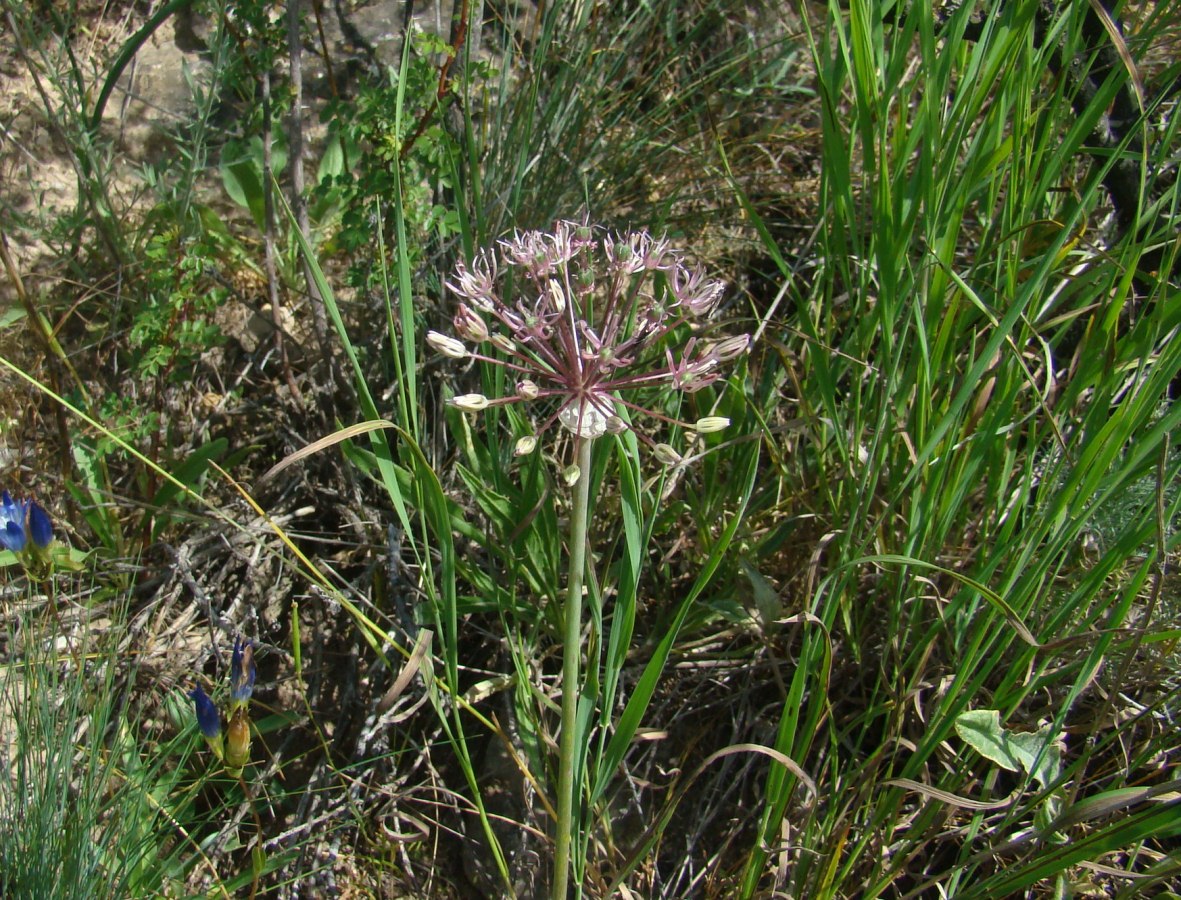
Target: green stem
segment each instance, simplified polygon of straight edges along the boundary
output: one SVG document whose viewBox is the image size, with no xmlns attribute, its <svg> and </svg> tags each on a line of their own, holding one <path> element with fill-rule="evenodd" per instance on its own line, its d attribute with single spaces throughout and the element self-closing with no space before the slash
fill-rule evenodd
<svg viewBox="0 0 1181 900">
<path fill-rule="evenodd" d="M 578 815 L 578 791 L 575 784 L 576 724 L 580 691 L 581 615 L 583 582 L 585 569 L 590 499 L 592 438 L 577 438 L 576 443 L 576 460 L 580 473 L 576 486 L 570 526 L 569 567 L 564 631 L 557 824 L 552 897 L 556 900 L 567 900 L 571 858 L 571 847 L 574 823 Z"/>
<path fill-rule="evenodd" d="M 245 796 L 256 827 L 254 847 L 252 849 L 252 879 L 249 896 L 250 900 L 254 900 L 258 892 L 260 877 L 265 861 L 265 852 L 262 847 L 263 835 L 260 816 L 257 810 L 253 795 L 243 775 L 239 773 L 237 780 Z"/>
</svg>

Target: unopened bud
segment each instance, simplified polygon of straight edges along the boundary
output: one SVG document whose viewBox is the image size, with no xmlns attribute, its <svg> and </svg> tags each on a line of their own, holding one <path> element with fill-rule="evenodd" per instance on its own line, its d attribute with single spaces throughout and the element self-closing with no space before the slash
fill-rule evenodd
<svg viewBox="0 0 1181 900">
<path fill-rule="evenodd" d="M 705 434 L 717 432 L 727 428 L 730 424 L 730 419 L 722 416 L 709 416 L 698 419 L 693 429 L 699 434 Z"/>
<path fill-rule="evenodd" d="M 606 431 L 610 434 L 620 434 L 628 430 L 628 424 L 618 415 L 612 415 L 607 417 L 606 424 Z"/>
<path fill-rule="evenodd" d="M 724 339 L 706 346 L 705 355 L 719 363 L 725 363 L 731 361 L 744 354 L 749 350 L 751 339 L 749 335 L 741 335 Z"/>
<path fill-rule="evenodd" d="M 489 400 L 485 395 L 477 393 L 468 393 L 470 394 L 459 395 L 451 399 L 449 403 L 453 406 L 465 411 L 476 412 L 485 409 L 489 406 Z"/>
<path fill-rule="evenodd" d="M 225 737 L 224 763 L 228 774 L 235 777 L 241 775 L 242 771 L 249 761 L 251 740 L 249 719 L 246 707 L 238 707 L 230 718 Z"/>
<path fill-rule="evenodd" d="M 576 464 L 571 464 L 563 470 L 562 477 L 565 483 L 568 487 L 572 487 L 576 485 L 581 475 L 580 467 Z"/>
<path fill-rule="evenodd" d="M 455 317 L 453 323 L 456 333 L 466 340 L 478 343 L 488 340 L 489 336 L 488 328 L 481 317 L 469 307 L 461 304 Z"/>
<path fill-rule="evenodd" d="M 566 307 L 566 299 L 564 291 L 561 285 L 555 280 L 551 280 L 548 285 L 548 292 L 551 304 L 555 310 L 560 313 L 564 311 Z"/>
<path fill-rule="evenodd" d="M 655 458 L 662 464 L 668 466 L 673 466 L 681 463 L 681 457 L 669 444 L 660 443 L 655 446 L 654 451 Z"/>
<path fill-rule="evenodd" d="M 467 355 L 467 350 L 462 342 L 454 338 L 436 331 L 429 331 L 426 337 L 427 344 L 443 355 L 455 359 L 464 359 Z"/>
<path fill-rule="evenodd" d="M 596 438 L 602 436 L 606 431 L 607 417 L 588 401 L 584 402 L 572 401 L 559 412 L 559 420 L 565 428 L 579 437 L 586 438 Z"/>
<path fill-rule="evenodd" d="M 533 435 L 527 435 L 518 439 L 514 450 L 514 456 L 525 456 L 531 454 L 537 446 L 537 437 Z"/>
<path fill-rule="evenodd" d="M 490 335 L 489 342 L 498 349 L 507 354 L 516 354 L 516 346 L 513 341 L 503 334 L 498 332 Z"/>
<path fill-rule="evenodd" d="M 517 393 L 523 399 L 528 401 L 536 399 L 541 391 L 536 383 L 528 379 L 522 379 L 517 384 Z"/>
<path fill-rule="evenodd" d="M 201 686 L 197 685 L 188 695 L 194 701 L 196 716 L 199 728 L 205 740 L 220 761 L 224 757 L 224 742 L 221 730 L 220 715 L 212 700 L 207 696 Z"/>
</svg>

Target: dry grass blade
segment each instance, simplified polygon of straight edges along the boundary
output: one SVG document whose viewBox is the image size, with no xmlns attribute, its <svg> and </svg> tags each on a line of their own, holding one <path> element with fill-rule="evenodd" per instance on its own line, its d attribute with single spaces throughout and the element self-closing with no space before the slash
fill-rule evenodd
<svg viewBox="0 0 1181 900">
<path fill-rule="evenodd" d="M 1110 13 L 1099 0 L 1090 0 L 1090 6 L 1110 38 L 1114 49 L 1127 71 L 1134 88 L 1141 114 L 1143 114 L 1146 103 L 1145 99 L 1146 95 L 1140 72 L 1122 35 L 1119 28 L 1112 18 Z"/>
<path fill-rule="evenodd" d="M 902 778 L 885 780 L 882 785 L 898 787 L 936 799 L 946 804 L 962 808 L 980 811 L 987 811 L 1005 808 L 1012 804 L 1019 794 L 1020 790 L 1016 791 L 1008 797 L 993 801 L 979 801 L 961 797 L 955 794 L 932 787 L 910 779 Z"/>
<path fill-rule="evenodd" d="M 377 420 L 363 422 L 344 428 L 312 443 L 289 455 L 263 474 L 259 480 L 260 483 L 269 479 L 297 462 L 314 454 L 321 450 L 357 436 L 381 429 L 394 428 L 394 424 L 385 420 Z"/>
<path fill-rule="evenodd" d="M 377 708 L 378 715 L 383 714 L 388 711 L 410 683 L 419 671 L 429 651 L 433 638 L 433 632 L 424 628 L 419 634 L 410 656 L 394 682 L 382 697 Z"/>
<path fill-rule="evenodd" d="M 757 744 L 742 743 L 733 745 L 714 752 L 703 761 L 690 779 L 689 785 L 714 762 L 727 756 L 742 753 L 758 753 L 766 756 L 788 769 L 805 785 L 814 800 L 820 795 L 815 782 L 796 762 L 786 755 L 772 748 Z"/>
<path fill-rule="evenodd" d="M 712 764 L 725 757 L 747 753 L 754 753 L 766 756 L 785 767 L 803 783 L 810 793 L 809 807 L 820 795 L 815 781 L 797 763 L 785 754 L 773 748 L 758 744 L 740 743 L 720 749 L 706 757 L 678 789 L 660 817 L 650 826 L 639 841 L 628 862 L 623 866 L 613 882 L 603 894 L 604 898 L 612 896 L 622 888 L 623 880 L 640 862 L 645 854 L 666 828 L 675 810 L 701 775 L 707 771 Z"/>
</svg>

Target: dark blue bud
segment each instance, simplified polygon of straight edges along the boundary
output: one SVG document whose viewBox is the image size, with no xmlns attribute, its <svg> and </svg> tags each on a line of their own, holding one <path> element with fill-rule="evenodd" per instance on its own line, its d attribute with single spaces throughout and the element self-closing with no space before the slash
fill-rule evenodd
<svg viewBox="0 0 1181 900">
<path fill-rule="evenodd" d="M 50 516 L 40 505 L 32 501 L 29 505 L 28 518 L 28 532 L 37 548 L 45 549 L 53 540 L 53 528 Z"/>
<path fill-rule="evenodd" d="M 248 703 L 251 697 L 256 678 L 256 668 L 253 656 L 253 642 L 236 639 L 234 645 L 231 663 L 231 697 L 235 705 L 243 705 Z"/>
<path fill-rule="evenodd" d="M 197 685 L 188 695 L 194 702 L 196 715 L 199 728 L 206 739 L 212 741 L 220 737 L 221 730 L 220 715 L 212 700 L 205 693 L 201 686 Z"/>
</svg>

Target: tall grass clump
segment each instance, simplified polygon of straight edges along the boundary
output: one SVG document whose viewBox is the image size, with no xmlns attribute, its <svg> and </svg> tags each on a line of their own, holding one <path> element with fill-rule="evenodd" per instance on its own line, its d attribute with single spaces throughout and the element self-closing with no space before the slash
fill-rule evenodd
<svg viewBox="0 0 1181 900">
<path fill-rule="evenodd" d="M 695 236 L 707 218 L 723 210 L 727 219 L 735 215 L 735 204 L 719 174 L 713 143 L 722 134 L 753 149 L 763 121 L 781 114 L 784 98 L 806 97 L 808 90 L 799 80 L 801 45 L 790 29 L 794 16 L 774 6 L 703 2 L 687 4 L 552 4 L 527 17 L 507 17 L 501 41 L 480 40 L 472 30 L 461 54 L 461 156 L 457 161 L 456 204 L 465 221 L 464 248 L 467 256 L 515 228 L 544 228 L 583 209 L 596 221 L 641 223 Z M 475 60 L 496 52 L 494 69 L 477 82 Z"/>
<path fill-rule="evenodd" d="M 1110 868 L 1117 883 L 1170 871 L 1155 864 L 1176 832 L 1176 807 L 1148 792 L 1119 793 L 1163 776 L 1148 760 L 1171 749 L 1167 658 L 1148 648 L 1166 636 L 1154 616 L 1167 562 L 1175 553 L 1178 456 L 1169 443 L 1181 415 L 1168 392 L 1181 369 L 1174 245 L 1161 269 L 1146 274 L 1138 265 L 1146 243 L 1135 230 L 1104 243 L 1105 174 L 1128 155 L 1141 169 L 1140 211 L 1176 203 L 1176 185 L 1152 181 L 1169 141 L 1142 145 L 1137 127 L 1107 155 L 1089 143 L 1130 72 L 1118 66 L 1093 86 L 1086 80 L 1096 53 L 1082 38 L 1088 5 L 991 4 L 977 20 L 966 6 L 937 21 L 928 5 L 894 9 L 856 2 L 833 6 L 813 40 L 824 126 L 819 277 L 799 289 L 797 326 L 806 336 L 793 377 L 806 433 L 787 475 L 815 484 L 800 504 L 825 536 L 813 589 L 799 599 L 810 619 L 799 628 L 775 745 L 816 778 L 820 801 L 806 803 L 794 774 L 778 768 L 768 778 L 758 841 L 745 866 L 741 894 L 749 897 L 772 884 L 794 896 L 914 896 L 933 889 L 955 896 L 1015 896 L 1038 885 L 1064 890 L 1095 863 Z M 990 751 L 973 731 L 980 710 L 997 712 Z M 1113 522 L 1107 511 L 1139 486 L 1141 499 Z M 1024 764 L 1008 753 L 1019 735 L 1035 744 Z M 1144 691 L 1135 702 L 1119 693 L 1132 672 Z M 1142 748 L 1133 761 L 1112 752 L 1121 740 Z"/>
<path fill-rule="evenodd" d="M 1120 793 L 1143 774 L 1108 765 L 1117 732 L 1072 744 L 1110 705 L 1112 670 L 1153 665 L 1131 625 L 1152 612 L 1162 564 L 1173 550 L 1169 384 L 1178 371 L 1168 281 L 1141 278 L 1142 232 L 1129 232 L 1102 252 L 1097 237 L 1114 153 L 1097 160 L 1087 142 L 1122 79 L 1116 69 L 1080 105 L 1078 78 L 1044 76 L 1087 54 L 1080 11 L 1041 13 L 997 5 L 977 21 L 964 9 L 941 21 L 916 8 L 887 19 L 870 3 L 831 8 L 812 45 L 821 118 L 820 221 L 812 259 L 790 263 L 737 176 L 732 183 L 781 274 L 812 273 L 785 286 L 795 312 L 757 323 L 767 341 L 746 384 L 699 398 L 735 426 L 699 466 L 646 475 L 624 438 L 589 467 L 595 492 L 618 478 L 619 492 L 595 509 L 595 532 L 606 537 L 585 591 L 592 620 L 577 638 L 587 671 L 578 704 L 574 891 L 597 897 L 626 882 L 655 895 L 755 895 L 773 888 L 801 896 L 1007 889 L 1065 882 L 1106 852 L 1169 838 L 1160 792 Z M 517 891 L 561 813 L 546 786 L 565 782 L 553 769 L 559 674 L 550 648 L 573 646 L 562 574 L 563 519 L 577 513 L 549 462 L 513 452 L 531 422 L 493 400 L 520 391 L 495 364 L 475 366 L 449 414 L 450 435 L 425 433 L 411 385 L 422 331 L 395 197 L 396 245 L 386 307 L 403 429 L 392 446 L 378 430 L 372 462 L 412 534 L 448 691 L 435 697 L 496 870 L 490 890 Z M 464 155 L 456 160 L 460 233 L 469 264 L 508 221 L 544 221 L 565 197 L 629 147 L 557 145 L 567 123 L 617 122 L 576 86 L 611 79 L 610 57 L 576 39 L 615 25 L 607 15 L 567 30 L 541 19 L 528 77 L 506 79 L 490 110 L 465 110 Z M 743 706 L 763 705 L 746 725 L 709 735 L 708 752 L 633 744 L 643 722 L 695 715 L 675 702 L 668 661 L 738 635 L 752 678 L 728 671 Z M 687 534 L 697 552 L 681 573 L 647 565 L 649 550 Z M 672 760 L 691 773 L 668 792 L 645 794 L 635 773 Z M 461 649 L 480 646 L 476 634 L 501 649 L 509 665 L 465 674 Z M 1150 715 L 1131 718 L 1148 754 L 1166 747 L 1167 731 Z M 1134 486 L 1144 499 L 1113 527 L 1108 504 Z M 427 366 L 467 353 L 436 336 Z M 728 826 L 689 789 L 699 787 L 738 823 Z M 1124 801 L 1135 810 L 1131 827 L 1107 814 Z M 1096 554 L 1088 523 L 1102 522 L 1108 536 Z M 688 828 L 689 851 L 674 850 L 673 825 Z M 1089 842 L 1059 842 L 1070 827 L 1087 830 Z M 495 722 L 473 713 L 500 695 Z M 682 807 L 701 812 L 705 827 L 686 826 Z M 742 782 L 727 792 L 715 780 L 737 770 Z M 641 116 L 635 146 L 653 147 Z M 471 501 L 446 495 L 456 478 Z M 1119 316 L 1132 299 L 1148 315 Z M 478 426 L 460 412 L 486 409 Z"/>
</svg>

